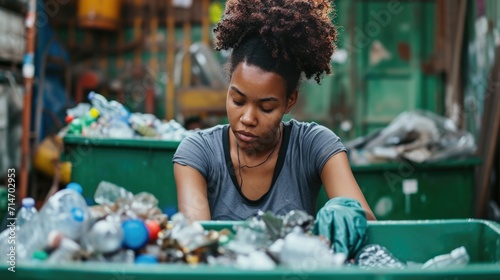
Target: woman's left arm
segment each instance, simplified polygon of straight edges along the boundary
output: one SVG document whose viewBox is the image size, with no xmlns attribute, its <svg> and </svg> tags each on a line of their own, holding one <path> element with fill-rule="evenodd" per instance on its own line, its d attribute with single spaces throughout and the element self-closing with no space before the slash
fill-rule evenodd
<svg viewBox="0 0 500 280">
<path fill-rule="evenodd" d="M 327 195 L 329 199 L 336 197 L 348 197 L 357 200 L 365 211 L 367 220 L 377 220 L 366 200 L 354 177 L 350 167 L 346 152 L 339 152 L 330 158 L 324 166 L 320 176 Z"/>
</svg>

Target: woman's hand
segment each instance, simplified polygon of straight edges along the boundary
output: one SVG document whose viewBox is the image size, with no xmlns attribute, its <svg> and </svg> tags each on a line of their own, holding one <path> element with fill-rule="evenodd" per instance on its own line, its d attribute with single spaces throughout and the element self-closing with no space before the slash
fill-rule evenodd
<svg viewBox="0 0 500 280">
<path fill-rule="evenodd" d="M 174 173 L 177 192 L 178 210 L 188 217 L 193 220 L 211 220 L 210 212 L 207 195 L 207 184 L 205 178 L 195 169 L 191 167 L 182 165 L 175 163 L 174 166 Z"/>
</svg>

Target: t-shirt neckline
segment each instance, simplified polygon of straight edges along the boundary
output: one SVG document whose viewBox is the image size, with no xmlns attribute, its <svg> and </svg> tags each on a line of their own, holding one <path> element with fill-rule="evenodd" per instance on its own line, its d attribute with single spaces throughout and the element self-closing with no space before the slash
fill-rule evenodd
<svg viewBox="0 0 500 280">
<path fill-rule="evenodd" d="M 274 171 L 272 181 L 268 191 L 262 196 L 258 200 L 253 200 L 249 199 L 242 193 L 238 183 L 232 162 L 229 146 L 229 125 L 225 125 L 223 128 L 222 138 L 224 154 L 225 154 L 225 159 L 227 170 L 229 173 L 234 187 L 246 203 L 250 205 L 258 205 L 262 203 L 268 196 L 270 192 L 271 192 L 284 164 L 286 154 L 288 147 L 291 132 L 292 128 L 292 122 L 283 122 L 283 141 L 280 148 L 276 165 Z"/>
</svg>

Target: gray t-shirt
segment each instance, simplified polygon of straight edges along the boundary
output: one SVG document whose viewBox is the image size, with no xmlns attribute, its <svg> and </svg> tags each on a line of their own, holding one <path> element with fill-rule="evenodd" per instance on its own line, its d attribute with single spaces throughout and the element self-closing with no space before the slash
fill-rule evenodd
<svg viewBox="0 0 500 280">
<path fill-rule="evenodd" d="M 320 174 L 325 164 L 333 155 L 346 150 L 339 137 L 326 127 L 313 123 L 299 122 L 293 119 L 284 123 L 283 142 L 280 149 L 271 186 L 268 192 L 258 200 L 249 200 L 240 191 L 234 172 L 229 150 L 229 125 L 220 125 L 200 131 L 184 139 L 179 146 L 173 158 L 173 162 L 192 167 L 202 174 L 207 183 L 207 193 L 211 216 L 212 220 L 244 220 L 256 214 L 258 210 L 269 211 L 282 216 L 292 210 L 303 210 L 314 216 L 316 212 L 316 202 L 319 191 L 322 184 Z"/>
</svg>

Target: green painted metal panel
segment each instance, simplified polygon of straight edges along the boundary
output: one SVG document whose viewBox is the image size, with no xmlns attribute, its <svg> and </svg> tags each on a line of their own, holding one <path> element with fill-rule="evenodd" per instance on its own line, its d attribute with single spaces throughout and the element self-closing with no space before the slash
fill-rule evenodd
<svg viewBox="0 0 500 280">
<path fill-rule="evenodd" d="M 64 141 L 64 149 L 61 156 L 63 160 L 71 162 L 71 180 L 81 184 L 83 188 L 83 195 L 91 200 L 100 181 L 105 180 L 123 187 L 135 194 L 143 191 L 153 193 L 159 201 L 159 207 L 165 212 L 170 212 L 177 209 L 177 195 L 174 180 L 172 159 L 179 142 L 155 140 L 111 139 L 88 138 L 77 136 L 65 136 Z"/>
<path fill-rule="evenodd" d="M 362 166 L 354 165 L 351 168 L 355 178 L 377 219 L 384 220 L 446 219 L 459 218 L 474 218 L 474 191 L 475 169 L 481 162 L 477 157 L 465 160 L 452 160 L 430 163 L 423 163 L 419 164 L 407 162 L 366 165 Z M 318 199 L 318 208 L 328 200 L 323 189 Z"/>
</svg>

